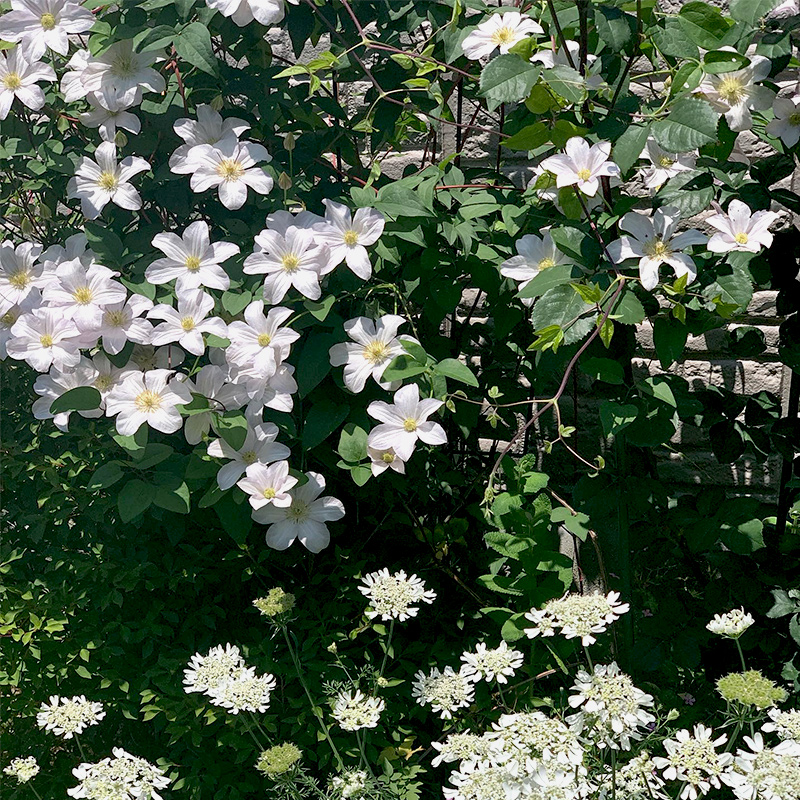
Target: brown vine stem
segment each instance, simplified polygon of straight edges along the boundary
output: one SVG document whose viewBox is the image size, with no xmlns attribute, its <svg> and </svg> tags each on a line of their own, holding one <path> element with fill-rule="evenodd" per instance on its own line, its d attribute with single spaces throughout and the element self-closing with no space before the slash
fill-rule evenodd
<svg viewBox="0 0 800 800">
<path fill-rule="evenodd" d="M 432 57 L 406 51 L 383 43 L 367 39 L 364 43 L 368 48 L 401 54 L 412 58 L 434 63 L 444 68 L 449 71 L 474 81 L 479 81 L 479 77 L 470 74 L 445 62 L 440 61 Z"/>
<path fill-rule="evenodd" d="M 557 17 L 557 13 L 554 4 L 554 0 L 547 0 L 547 4 L 559 39 L 564 50 L 567 59 L 571 67 L 575 70 L 575 64 L 571 54 L 566 44 L 566 39 Z"/>
</svg>

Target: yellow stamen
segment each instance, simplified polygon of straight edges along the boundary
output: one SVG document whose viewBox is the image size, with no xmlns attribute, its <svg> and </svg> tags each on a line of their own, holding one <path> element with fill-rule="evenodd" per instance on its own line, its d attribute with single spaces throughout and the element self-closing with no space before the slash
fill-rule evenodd
<svg viewBox="0 0 800 800">
<path fill-rule="evenodd" d="M 788 123 L 793 126 L 800 126 L 800 112 L 795 112 L 788 117 Z"/>
<path fill-rule="evenodd" d="M 9 282 L 12 287 L 16 289 L 23 289 L 27 287 L 31 280 L 31 274 L 29 270 L 23 269 L 11 274 L 9 277 Z"/>
<path fill-rule="evenodd" d="M 357 231 L 351 229 L 344 232 L 343 238 L 344 244 L 351 247 L 356 245 L 358 243 L 359 235 Z"/>
<path fill-rule="evenodd" d="M 735 234 L 734 238 L 737 243 L 741 245 L 747 244 L 749 240 L 748 234 L 744 232 L 740 232 Z"/>
<path fill-rule="evenodd" d="M 101 375 L 95 380 L 94 385 L 99 391 L 103 392 L 109 389 L 112 385 L 113 381 L 110 375 Z"/>
<path fill-rule="evenodd" d="M 395 461 L 395 457 L 392 453 L 386 452 L 382 455 L 382 460 L 383 462 L 388 464 L 393 463 L 394 459 Z"/>
<path fill-rule="evenodd" d="M 9 72 L 3 79 L 3 85 L 7 90 L 15 91 L 21 88 L 22 82 L 20 75 L 15 72 Z"/>
<path fill-rule="evenodd" d="M 731 106 L 739 104 L 747 95 L 747 90 L 739 78 L 732 76 L 727 76 L 721 80 L 717 90 L 720 97 Z"/>
<path fill-rule="evenodd" d="M 403 425 L 405 432 L 416 432 L 418 425 L 416 420 L 412 418 L 405 418 Z"/>
<path fill-rule="evenodd" d="M 268 346 L 271 341 L 271 336 L 267 333 L 261 333 L 258 337 L 257 341 L 260 347 L 264 347 Z"/>
<path fill-rule="evenodd" d="M 48 334 L 44 334 L 40 336 L 40 342 L 41 346 L 47 348 L 51 347 L 54 343 L 53 337 Z"/>
<path fill-rule="evenodd" d="M 108 192 L 114 191 L 118 188 L 119 182 L 117 177 L 114 173 L 108 172 L 104 172 L 99 176 L 98 183 L 100 188 Z"/>
<path fill-rule="evenodd" d="M 196 272 L 200 267 L 201 262 L 199 257 L 195 256 L 188 256 L 186 260 L 185 265 L 188 271 L 192 272 Z"/>
<path fill-rule="evenodd" d="M 300 259 L 294 253 L 287 253 L 282 258 L 282 265 L 284 270 L 289 273 L 296 272 L 300 263 Z"/>
<path fill-rule="evenodd" d="M 220 162 L 216 169 L 218 175 L 228 182 L 236 181 L 240 179 L 244 173 L 244 167 L 237 161 L 233 159 L 225 159 Z"/>
<path fill-rule="evenodd" d="M 365 346 L 364 351 L 364 358 L 371 363 L 378 364 L 386 360 L 389 354 L 389 349 L 386 343 L 378 340 L 374 340 Z"/>
<path fill-rule="evenodd" d="M 110 326 L 115 327 L 119 327 L 123 325 L 125 321 L 125 314 L 120 310 L 113 310 L 111 311 L 106 311 L 105 316 L 105 322 Z"/>
<path fill-rule="evenodd" d="M 186 316 L 181 319 L 181 326 L 184 331 L 192 331 L 195 327 L 195 322 L 193 317 L 189 316 Z"/>
<path fill-rule="evenodd" d="M 657 237 L 652 240 L 643 246 L 643 250 L 647 256 L 655 258 L 662 258 L 672 252 L 668 242 L 665 242 L 661 237 Z"/>
<path fill-rule="evenodd" d="M 675 161 L 667 156 L 663 155 L 658 159 L 658 163 L 660 167 L 664 168 L 668 168 L 674 165 Z"/>
<path fill-rule="evenodd" d="M 151 390 L 146 390 L 142 392 L 135 398 L 134 403 L 138 410 L 146 413 L 150 413 L 158 410 L 161 406 L 162 401 L 160 395 Z"/>
<path fill-rule="evenodd" d="M 51 13 L 43 13 L 40 19 L 40 24 L 44 30 L 49 31 L 53 29 L 56 24 L 56 20 L 55 16 Z"/>
<path fill-rule="evenodd" d="M 551 258 L 543 258 L 538 264 L 539 270 L 543 270 L 555 266 L 555 261 Z"/>
<path fill-rule="evenodd" d="M 249 450 L 241 454 L 243 462 L 247 465 L 253 464 L 257 459 L 257 455 L 255 451 Z"/>
<path fill-rule="evenodd" d="M 76 289 L 73 293 L 73 297 L 78 304 L 82 305 L 86 305 L 92 302 L 93 297 L 93 293 L 90 287 L 84 286 Z"/>
<path fill-rule="evenodd" d="M 273 499 L 277 494 L 274 488 L 268 487 L 263 490 L 263 496 L 267 499 Z"/>
<path fill-rule="evenodd" d="M 502 26 L 492 33 L 491 40 L 495 45 L 500 46 L 511 44 L 515 41 L 516 34 L 515 30 L 507 26 Z"/>
<path fill-rule="evenodd" d="M 302 520 L 307 514 L 307 505 L 301 501 L 295 499 L 287 510 L 287 517 L 296 521 Z"/>
<path fill-rule="evenodd" d="M 577 175 L 580 180 L 585 181 L 590 180 L 592 176 L 591 171 L 587 168 L 582 168 L 577 171 Z"/>
</svg>

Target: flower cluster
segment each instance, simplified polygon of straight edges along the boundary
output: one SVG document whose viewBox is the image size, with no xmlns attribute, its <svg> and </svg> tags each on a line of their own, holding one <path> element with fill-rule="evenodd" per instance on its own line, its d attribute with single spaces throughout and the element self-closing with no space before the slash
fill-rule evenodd
<svg viewBox="0 0 800 800">
<path fill-rule="evenodd" d="M 520 651 L 510 648 L 506 642 L 502 641 L 498 647 L 493 649 L 488 649 L 485 643 L 479 643 L 476 647 L 475 652 L 464 652 L 460 658 L 464 662 L 463 673 L 472 678 L 476 682 L 483 680 L 489 681 L 495 680 L 499 683 L 507 683 L 508 678 L 514 675 L 516 671 L 523 664 L 524 656 Z"/>
<path fill-rule="evenodd" d="M 524 629 L 527 636 L 533 638 L 539 635 L 552 636 L 558 631 L 568 639 L 580 637 L 584 647 L 596 642 L 596 634 L 602 633 L 618 618 L 629 610 L 629 604 L 619 602 L 619 593 L 611 591 L 607 596 L 600 594 L 566 594 L 562 598 L 550 601 L 540 610 L 533 609 L 525 614 L 526 619 L 534 623 L 534 627 Z"/>
<path fill-rule="evenodd" d="M 18 783 L 26 783 L 36 776 L 41 771 L 36 760 L 33 756 L 14 758 L 9 765 L 4 768 L 3 772 L 8 775 L 16 778 Z"/>
<path fill-rule="evenodd" d="M 116 800 L 139 800 L 144 797 L 150 800 L 162 800 L 157 790 L 166 788 L 171 781 L 165 776 L 164 772 L 144 759 L 132 755 L 120 748 L 113 748 L 113 756 L 94 764 L 84 763 L 71 771 L 80 784 L 66 791 L 69 796 L 78 800 L 99 800 L 112 797 Z"/>
<path fill-rule="evenodd" d="M 253 601 L 253 605 L 257 608 L 262 615 L 272 619 L 289 613 L 295 606 L 296 600 L 294 594 L 285 592 L 282 588 L 276 587 L 270 590 L 265 597 L 258 598 Z"/>
<path fill-rule="evenodd" d="M 419 608 L 415 604 L 422 602 L 432 604 L 437 594 L 432 590 L 426 589 L 423 581 L 415 575 L 407 576 L 403 569 L 391 575 L 386 567 L 377 572 L 366 574 L 362 579 L 363 586 L 358 587 L 359 591 L 368 598 L 370 605 L 365 612 L 369 620 L 379 616 L 386 621 L 397 619 L 401 622 L 417 615 Z"/>
<path fill-rule="evenodd" d="M 287 742 L 269 748 L 261 753 L 256 764 L 256 769 L 269 777 L 274 777 L 288 772 L 302 758 L 302 754 L 299 748 L 292 743 Z"/>
<path fill-rule="evenodd" d="M 271 691 L 276 687 L 275 677 L 269 674 L 258 675 L 253 667 L 247 666 L 237 647 L 227 644 L 224 649 L 221 645 L 213 648 L 205 655 L 197 654 L 193 655 L 184 674 L 184 690 L 188 693 L 199 692 L 208 696 L 213 704 L 224 708 L 230 713 L 235 715 L 242 711 L 262 713 L 269 707 Z"/>
<path fill-rule="evenodd" d="M 713 633 L 730 638 L 737 639 L 750 627 L 754 624 L 754 618 L 742 609 L 736 609 L 721 615 L 717 614 L 705 627 Z"/>
<path fill-rule="evenodd" d="M 384 701 L 379 698 L 366 696 L 358 689 L 355 693 L 348 691 L 339 694 L 334 703 L 332 714 L 344 731 L 355 731 L 365 728 L 373 728 L 377 726 L 381 714 L 385 707 Z"/>
<path fill-rule="evenodd" d="M 752 706 L 761 709 L 768 708 L 786 700 L 787 692 L 772 681 L 762 675 L 759 671 L 750 670 L 742 673 L 730 673 L 717 680 L 717 690 L 726 701 Z"/>
<path fill-rule="evenodd" d="M 459 672 L 455 672 L 452 667 L 446 666 L 442 673 L 436 666 L 427 674 L 422 671 L 416 672 L 412 690 L 412 696 L 421 706 L 430 705 L 433 711 L 440 713 L 441 719 L 450 719 L 458 709 L 467 707 L 473 702 L 475 693 L 474 684 L 471 675 L 467 675 L 463 666 Z"/>
<path fill-rule="evenodd" d="M 56 696 L 49 697 L 49 703 L 43 703 L 37 715 L 37 723 L 39 727 L 52 732 L 56 735 L 68 740 L 88 727 L 99 724 L 106 714 L 101 703 L 87 700 L 84 695 L 69 698 Z"/>
</svg>

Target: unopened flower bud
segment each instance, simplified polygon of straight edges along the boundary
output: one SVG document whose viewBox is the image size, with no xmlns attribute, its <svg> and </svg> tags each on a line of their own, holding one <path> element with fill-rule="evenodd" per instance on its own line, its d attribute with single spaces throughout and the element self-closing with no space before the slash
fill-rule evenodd
<svg viewBox="0 0 800 800">
<path fill-rule="evenodd" d="M 284 141 L 284 146 L 286 150 L 292 152 L 295 148 L 296 142 L 296 138 L 293 133 L 290 132 L 285 136 Z"/>
<path fill-rule="evenodd" d="M 284 172 L 281 172 L 278 179 L 278 184 L 281 189 L 285 191 L 289 190 L 292 186 L 292 181 L 288 174 Z"/>
<path fill-rule="evenodd" d="M 338 652 L 338 648 L 336 642 L 332 642 L 327 648 L 327 651 L 333 654 L 335 654 Z"/>
<path fill-rule="evenodd" d="M 219 112 L 223 108 L 224 104 L 224 99 L 222 95 L 218 95 L 211 99 L 210 105 L 213 110 Z"/>
</svg>

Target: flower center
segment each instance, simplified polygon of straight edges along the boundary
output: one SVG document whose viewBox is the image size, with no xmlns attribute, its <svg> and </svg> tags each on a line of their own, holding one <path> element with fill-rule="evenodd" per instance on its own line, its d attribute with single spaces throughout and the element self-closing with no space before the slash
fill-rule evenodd
<svg viewBox="0 0 800 800">
<path fill-rule="evenodd" d="M 48 334 L 44 334 L 40 336 L 40 343 L 42 347 L 46 348 L 50 348 L 54 343 L 53 337 Z"/>
<path fill-rule="evenodd" d="M 181 320 L 181 326 L 184 331 L 192 331 L 195 327 L 195 322 L 193 316 L 184 316 Z"/>
<path fill-rule="evenodd" d="M 233 159 L 223 159 L 218 165 L 216 170 L 218 175 L 224 180 L 229 182 L 233 181 L 237 181 L 241 178 L 245 171 L 242 165 L 237 161 Z"/>
<path fill-rule="evenodd" d="M 667 156 L 662 154 L 658 161 L 659 166 L 663 168 L 668 168 L 674 165 L 675 161 Z"/>
<path fill-rule="evenodd" d="M 515 30 L 507 26 L 503 26 L 498 29 L 492 34 L 491 41 L 496 45 L 500 46 L 510 44 L 514 42 L 516 34 Z"/>
<path fill-rule="evenodd" d="M 16 289 L 23 289 L 27 287 L 31 279 L 31 275 L 29 270 L 23 269 L 9 275 L 9 282 L 12 287 Z"/>
<path fill-rule="evenodd" d="M 578 178 L 583 181 L 587 181 L 591 179 L 591 170 L 585 167 L 578 170 L 577 173 Z"/>
<path fill-rule="evenodd" d="M 150 413 L 158 410 L 161 406 L 161 398 L 159 394 L 151 390 L 147 389 L 139 394 L 134 401 L 136 408 L 140 411 L 146 413 Z"/>
<path fill-rule="evenodd" d="M 83 286 L 76 289 L 73 293 L 73 297 L 77 304 L 82 305 L 87 305 L 91 303 L 93 299 L 93 292 L 89 286 Z"/>
<path fill-rule="evenodd" d="M 384 361 L 388 357 L 389 349 L 386 343 L 378 340 L 372 340 L 364 349 L 364 358 L 368 361 L 374 364 L 378 364 Z"/>
<path fill-rule="evenodd" d="M 13 91 L 18 90 L 22 85 L 22 81 L 20 75 L 15 72 L 9 72 L 3 79 L 3 84 L 6 89 Z"/>
<path fill-rule="evenodd" d="M 555 261 L 551 258 L 543 258 L 538 264 L 539 270 L 543 270 L 555 266 Z"/>
<path fill-rule="evenodd" d="M 257 460 L 257 456 L 256 452 L 252 450 L 248 450 L 241 454 L 242 461 L 247 465 L 253 464 Z"/>
<path fill-rule="evenodd" d="M 748 234 L 744 232 L 740 232 L 735 234 L 734 238 L 737 243 L 741 245 L 747 244 L 749 240 Z"/>
<path fill-rule="evenodd" d="M 114 310 L 105 312 L 105 320 L 106 324 L 112 327 L 121 327 L 125 321 L 125 316 L 122 310 Z"/>
<path fill-rule="evenodd" d="M 735 105 L 744 100 L 747 95 L 747 89 L 742 83 L 740 79 L 732 76 L 728 76 L 721 80 L 718 89 L 718 93 L 722 99 L 730 105 Z"/>
<path fill-rule="evenodd" d="M 133 57 L 130 55 L 119 55 L 111 66 L 111 72 L 115 77 L 125 78 L 133 76 L 135 72 L 135 65 Z"/>
<path fill-rule="evenodd" d="M 416 432 L 418 425 L 416 420 L 412 418 L 406 418 L 403 423 L 403 427 L 406 432 Z"/>
<path fill-rule="evenodd" d="M 393 463 L 395 459 L 395 457 L 392 453 L 386 452 L 381 457 L 383 462 L 389 464 Z"/>
<path fill-rule="evenodd" d="M 40 19 L 40 23 L 42 27 L 45 31 L 49 31 L 53 29 L 56 25 L 56 17 L 51 13 L 43 13 Z"/>
<path fill-rule="evenodd" d="M 112 192 L 116 190 L 119 184 L 118 180 L 115 174 L 110 172 L 102 172 L 98 179 L 98 186 L 102 189 L 108 192 Z"/>
<path fill-rule="evenodd" d="M 199 270 L 201 261 L 199 257 L 191 255 L 187 257 L 185 264 L 186 267 L 189 272 L 195 272 Z"/>
<path fill-rule="evenodd" d="M 287 517 L 291 520 L 298 522 L 306 518 L 307 517 L 308 509 L 307 505 L 303 502 L 295 499 L 287 510 Z"/>
<path fill-rule="evenodd" d="M 663 258 L 671 252 L 671 249 L 668 242 L 664 241 L 660 236 L 644 244 L 643 250 L 648 256 L 656 258 Z"/>
<path fill-rule="evenodd" d="M 282 258 L 282 265 L 284 270 L 289 273 L 297 272 L 300 262 L 298 256 L 292 253 L 287 253 Z"/>
<path fill-rule="evenodd" d="M 263 490 L 263 496 L 267 499 L 273 499 L 277 494 L 274 488 L 268 487 Z"/>
<path fill-rule="evenodd" d="M 106 374 L 107 375 L 101 375 L 95 380 L 94 385 L 99 391 L 104 392 L 108 390 L 112 386 L 113 382 L 112 377 Z"/>
<path fill-rule="evenodd" d="M 357 231 L 350 229 L 344 232 L 343 237 L 344 244 L 350 247 L 354 246 L 358 243 L 359 235 Z"/>
<path fill-rule="evenodd" d="M 789 116 L 787 121 L 790 125 L 795 126 L 800 126 L 800 112 L 795 112 Z"/>
</svg>

